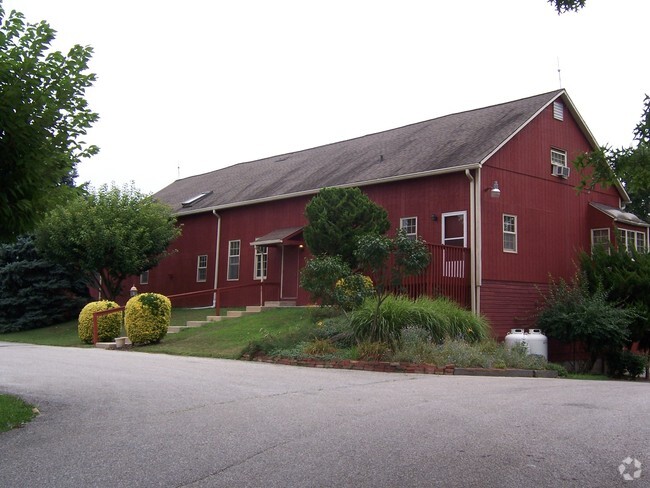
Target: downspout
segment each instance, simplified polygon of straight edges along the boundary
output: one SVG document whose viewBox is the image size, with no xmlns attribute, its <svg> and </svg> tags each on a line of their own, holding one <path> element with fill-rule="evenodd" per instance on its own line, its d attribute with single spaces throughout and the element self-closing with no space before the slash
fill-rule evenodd
<svg viewBox="0 0 650 488">
<path fill-rule="evenodd" d="M 475 196 L 476 201 L 475 206 L 476 213 L 475 226 L 475 265 L 476 269 L 475 284 L 475 297 L 476 315 L 480 315 L 481 311 L 481 298 L 482 276 L 482 198 L 483 192 L 481 191 L 482 187 L 481 168 L 479 167 L 476 171 L 476 188 L 480 191 L 476 191 Z"/>
<path fill-rule="evenodd" d="M 471 309 L 474 314 L 478 314 L 478 311 L 476 307 L 476 227 L 476 182 L 469 169 L 465 169 L 465 174 L 470 182 L 470 234 L 470 295 Z"/>
<path fill-rule="evenodd" d="M 217 222 L 216 240 L 215 253 L 214 281 L 213 289 L 218 289 L 219 256 L 220 243 L 221 231 L 220 233 L 221 225 L 221 216 L 214 209 L 212 212 L 214 216 L 218 219 Z M 212 306 L 216 307 L 217 292 L 215 291 L 213 294 L 213 302 Z"/>
</svg>

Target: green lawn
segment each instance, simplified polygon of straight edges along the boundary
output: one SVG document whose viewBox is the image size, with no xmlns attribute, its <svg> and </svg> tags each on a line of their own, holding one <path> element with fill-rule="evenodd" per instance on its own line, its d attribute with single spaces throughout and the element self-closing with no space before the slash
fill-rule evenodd
<svg viewBox="0 0 650 488">
<path fill-rule="evenodd" d="M 236 319 L 229 319 L 202 327 L 184 330 L 177 334 L 168 334 L 160 343 L 136 348 L 137 351 L 174 354 L 179 355 L 230 358 L 237 358 L 250 342 L 268 336 L 284 335 L 310 326 L 314 322 L 310 319 L 313 309 L 295 308 L 281 308 Z M 0 341 L 16 342 L 69 347 L 93 347 L 80 342 L 77 331 L 77 320 L 47 327 L 18 332 L 0 334 Z M 205 320 L 206 316 L 215 314 L 213 309 L 180 309 L 172 309 L 171 325 L 184 325 L 189 320 Z M 225 308 L 221 313 L 226 314 Z"/>
<path fill-rule="evenodd" d="M 37 411 L 33 406 L 26 403 L 20 399 L 14 396 L 5 394 L 0 394 L 0 432 L 4 432 L 20 426 L 29 421 L 36 415 Z"/>
<path fill-rule="evenodd" d="M 233 359 L 239 357 L 243 349 L 252 341 L 256 341 L 269 336 L 275 337 L 288 336 L 313 327 L 312 309 L 298 308 L 280 308 L 235 319 L 228 319 L 198 328 L 186 329 L 177 334 L 168 334 L 160 343 L 137 348 L 138 351 L 193 356 L 228 358 Z"/>
<path fill-rule="evenodd" d="M 77 347 L 89 347 L 80 341 L 77 330 L 77 320 L 71 321 L 42 328 L 0 334 L 0 341 L 27 343 L 43 345 Z"/>
</svg>

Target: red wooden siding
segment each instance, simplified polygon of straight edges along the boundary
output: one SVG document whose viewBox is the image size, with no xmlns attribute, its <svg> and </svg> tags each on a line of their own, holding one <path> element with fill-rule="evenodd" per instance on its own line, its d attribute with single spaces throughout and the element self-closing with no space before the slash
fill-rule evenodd
<svg viewBox="0 0 650 488">
<path fill-rule="evenodd" d="M 424 272 L 417 276 L 408 277 L 404 280 L 403 292 L 413 298 L 428 296 L 433 297 L 442 296 L 452 299 L 462 306 L 470 307 L 470 278 L 469 249 L 458 247 L 427 244 L 431 257 L 430 264 Z"/>
<path fill-rule="evenodd" d="M 568 279 L 575 275 L 578 253 L 583 250 L 590 251 L 591 229 L 612 226 L 611 219 L 599 217 L 588 202 L 597 201 L 617 208 L 620 194 L 613 188 L 605 189 L 599 188 L 578 194 L 575 189 L 579 182 L 579 177 L 571 163 L 579 154 L 592 149 L 573 117 L 565 110 L 564 121 L 554 120 L 551 106 L 544 111 L 492 157 L 482 170 L 483 189 L 498 181 L 501 192 L 500 199 L 491 198 L 488 192 L 482 192 L 482 283 L 480 294 L 481 311 L 488 317 L 500 338 L 511 328 L 534 327 L 534 314 L 540 288 L 545 290 L 550 276 Z M 517 253 L 503 252 L 503 214 L 517 215 Z M 551 176 L 550 152 L 552 148 L 565 150 L 571 173 L 568 179 Z"/>
</svg>

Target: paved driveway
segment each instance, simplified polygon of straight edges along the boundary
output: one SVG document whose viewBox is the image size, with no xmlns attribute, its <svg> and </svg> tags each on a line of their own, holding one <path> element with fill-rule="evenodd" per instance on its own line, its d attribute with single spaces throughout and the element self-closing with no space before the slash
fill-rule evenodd
<svg viewBox="0 0 650 488">
<path fill-rule="evenodd" d="M 650 385 L 643 383 L 574 381 L 570 380 L 416 375 L 316 369 L 223 360 L 177 357 L 130 352 L 0 343 L 0 391 L 18 394 L 39 406 L 42 415 L 24 428 L 0 434 L 0 487 L 310 487 L 404 487 L 409 486 L 474 487 L 559 487 L 650 486 Z M 623 474 L 634 475 L 634 462 L 620 475 L 618 467 L 628 456 L 642 463 L 640 478 L 626 483 Z"/>
</svg>

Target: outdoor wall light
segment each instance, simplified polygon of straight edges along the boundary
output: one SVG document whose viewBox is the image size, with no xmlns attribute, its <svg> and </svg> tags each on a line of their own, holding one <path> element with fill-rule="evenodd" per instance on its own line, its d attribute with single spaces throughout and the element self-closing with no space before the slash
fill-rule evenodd
<svg viewBox="0 0 650 488">
<path fill-rule="evenodd" d="M 490 196 L 493 198 L 499 198 L 501 193 L 499 186 L 498 181 L 494 181 L 491 188 L 487 190 L 491 191 L 490 192 Z"/>
<path fill-rule="evenodd" d="M 438 217 L 437 214 L 432 214 L 431 219 L 433 222 L 437 222 L 438 221 Z"/>
<path fill-rule="evenodd" d="M 138 293 L 138 291 L 134 284 L 130 289 L 130 297 L 133 297 L 137 295 Z"/>
</svg>

